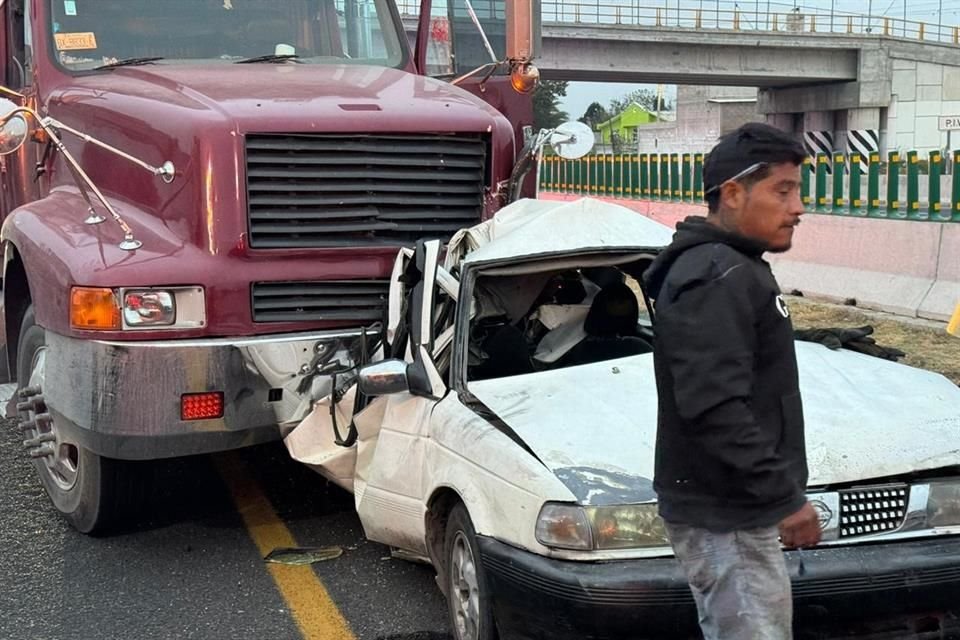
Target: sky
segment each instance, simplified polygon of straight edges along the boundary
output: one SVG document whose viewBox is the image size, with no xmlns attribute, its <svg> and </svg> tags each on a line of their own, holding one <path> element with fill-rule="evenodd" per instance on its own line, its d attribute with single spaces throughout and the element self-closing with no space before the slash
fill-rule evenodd
<svg viewBox="0 0 960 640">
<path fill-rule="evenodd" d="M 907 20 L 936 24 L 942 14 L 942 23 L 946 25 L 960 25 L 960 0 L 772 0 L 738 0 L 737 4 L 746 16 L 764 13 L 769 5 L 771 12 L 785 12 L 798 5 L 803 9 L 814 9 L 819 13 L 834 11 L 838 13 L 867 14 L 902 19 L 906 15 Z M 561 102 L 561 107 L 572 120 L 581 117 L 589 104 L 595 101 L 607 106 L 610 101 L 640 88 L 655 88 L 655 85 L 570 82 L 568 86 L 567 95 Z M 677 10 L 702 9 L 705 16 L 719 5 L 721 11 L 732 9 L 734 2 L 730 0 L 642 0 L 643 7 L 662 7 L 668 16 Z M 570 12 L 577 4 L 586 11 L 595 6 L 607 7 L 619 5 L 624 7 L 637 6 L 637 0 L 542 0 L 545 21 L 549 21 L 551 12 L 561 11 Z M 667 87 L 667 96 L 675 97 L 675 87 Z"/>
</svg>

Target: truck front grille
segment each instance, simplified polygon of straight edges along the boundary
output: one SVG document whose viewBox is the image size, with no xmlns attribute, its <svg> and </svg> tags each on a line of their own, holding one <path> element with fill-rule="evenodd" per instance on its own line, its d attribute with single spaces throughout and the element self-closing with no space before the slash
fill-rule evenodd
<svg viewBox="0 0 960 640">
<path fill-rule="evenodd" d="M 298 134 L 264 135 L 247 135 L 247 180 L 250 247 L 263 249 L 359 246 L 409 245 L 421 238 L 449 238 L 456 230 L 478 223 L 481 217 L 487 160 L 487 145 L 482 135 L 354 135 Z"/>
<path fill-rule="evenodd" d="M 350 321 L 362 324 L 370 324 L 383 320 L 389 285 L 389 280 L 352 280 L 346 281 L 270 282 L 259 282 L 252 285 L 253 322 L 346 321 Z"/>
<path fill-rule="evenodd" d="M 863 489 L 853 489 L 840 491 L 840 538 L 847 538 L 856 536 L 871 535 L 893 531 L 901 527 L 905 519 L 909 497 L 909 487 L 905 485 L 888 485 Z"/>
</svg>

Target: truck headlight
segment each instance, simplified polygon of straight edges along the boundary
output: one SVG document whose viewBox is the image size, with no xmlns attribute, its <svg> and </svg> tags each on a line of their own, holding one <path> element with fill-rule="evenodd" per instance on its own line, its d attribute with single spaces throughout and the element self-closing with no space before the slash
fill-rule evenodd
<svg viewBox="0 0 960 640">
<path fill-rule="evenodd" d="M 128 290 L 124 292 L 123 307 L 123 314 L 124 324 L 131 327 L 158 326 L 168 326 L 174 324 L 176 317 L 176 306 L 173 293 L 169 291 L 157 290 Z"/>
<path fill-rule="evenodd" d="M 960 526 L 960 480 L 951 482 L 931 482 L 929 486 L 929 495 L 927 503 L 927 526 L 933 527 Z"/>
<path fill-rule="evenodd" d="M 198 286 L 185 287 L 112 289 L 105 288 L 73 287 L 71 292 L 70 321 L 73 328 L 87 330 L 140 330 L 201 328 L 206 326 L 205 296 L 203 288 Z"/>
<path fill-rule="evenodd" d="M 584 507 L 576 505 L 548 503 L 542 509 L 538 519 L 536 535 L 538 541 L 545 546 L 556 548 L 587 550 L 602 550 L 665 547 L 671 546 L 663 522 L 658 513 L 656 503 L 595 507 Z"/>
</svg>

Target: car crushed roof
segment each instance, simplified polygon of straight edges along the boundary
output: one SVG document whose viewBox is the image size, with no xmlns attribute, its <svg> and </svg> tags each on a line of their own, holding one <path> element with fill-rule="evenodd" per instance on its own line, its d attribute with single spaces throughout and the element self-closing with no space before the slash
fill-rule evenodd
<svg viewBox="0 0 960 640">
<path fill-rule="evenodd" d="M 467 265 L 558 255 L 608 251 L 657 250 L 669 244 L 673 233 L 670 228 L 622 206 L 590 198 L 564 203 L 556 201 L 524 199 L 511 204 L 498 211 L 493 218 L 470 228 L 458 231 L 450 241 L 446 262 L 449 267 L 460 262 Z"/>
</svg>

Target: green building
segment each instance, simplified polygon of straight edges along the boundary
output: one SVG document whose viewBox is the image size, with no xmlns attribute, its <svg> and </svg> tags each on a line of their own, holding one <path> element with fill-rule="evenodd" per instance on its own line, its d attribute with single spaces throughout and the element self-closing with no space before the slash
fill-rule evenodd
<svg viewBox="0 0 960 640">
<path fill-rule="evenodd" d="M 637 128 L 643 125 L 659 122 L 657 115 L 645 109 L 634 101 L 622 112 L 597 126 L 597 142 L 606 145 L 610 145 L 614 135 L 619 139 L 620 143 L 631 143 L 637 141 Z"/>
</svg>

